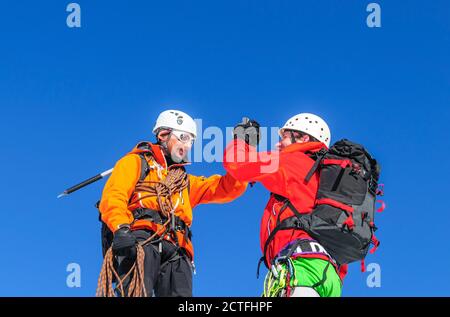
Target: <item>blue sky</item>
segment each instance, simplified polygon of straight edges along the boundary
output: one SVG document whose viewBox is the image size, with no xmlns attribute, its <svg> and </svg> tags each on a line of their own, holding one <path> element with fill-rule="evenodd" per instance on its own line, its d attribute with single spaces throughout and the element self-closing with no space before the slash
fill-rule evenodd
<svg viewBox="0 0 450 317">
<path fill-rule="evenodd" d="M 366 284 L 367 273 L 359 273 L 359 263 L 352 265 L 343 290 L 344 296 L 450 296 L 450 256 L 447 245 L 450 209 L 445 202 L 450 175 L 447 167 L 450 109 L 450 4 L 447 0 L 421 1 L 377 1 L 382 7 L 382 28 L 371 29 L 366 26 L 366 6 L 370 1 L 353 0 L 283 1 L 254 0 L 200 1 L 78 1 L 82 10 L 82 28 L 70 30 L 66 25 L 66 1 L 8 1 L 0 5 L 0 138 L 2 175 L 0 185 L 3 223 L 1 227 L 0 296 L 94 296 L 101 263 L 99 224 L 93 204 L 100 196 L 104 182 L 99 182 L 64 199 L 57 200 L 56 195 L 68 186 L 109 168 L 140 140 L 153 140 L 151 128 L 159 112 L 168 108 L 177 108 L 203 119 L 204 126 L 232 127 L 244 115 L 251 116 L 266 126 L 280 126 L 291 116 L 300 112 L 314 112 L 327 119 L 335 140 L 345 137 L 364 144 L 382 164 L 382 182 L 386 184 L 387 211 L 377 216 L 381 246 L 377 253 L 368 257 L 367 263 L 378 263 L 381 268 L 381 288 L 369 288 Z M 269 194 L 258 184 L 239 199 L 227 205 L 205 205 L 195 209 L 193 226 L 197 271 L 194 281 L 194 294 L 198 296 L 259 296 L 263 281 L 254 277 L 259 256 L 259 221 Z M 198 176 L 224 172 L 221 164 L 194 163 L 188 171 Z M 81 288 L 68 288 L 66 266 L 74 262 L 81 266 Z"/>
</svg>

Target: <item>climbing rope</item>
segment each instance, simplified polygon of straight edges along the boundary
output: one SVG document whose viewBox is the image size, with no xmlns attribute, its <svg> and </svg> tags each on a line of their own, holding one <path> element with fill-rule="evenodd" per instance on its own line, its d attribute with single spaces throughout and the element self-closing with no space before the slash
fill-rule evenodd
<svg viewBox="0 0 450 317">
<path fill-rule="evenodd" d="M 165 179 L 161 181 L 139 181 L 134 191 L 144 192 L 148 193 L 130 203 L 133 204 L 146 198 L 156 196 L 162 215 L 169 219 L 154 234 L 144 241 L 137 243 L 136 248 L 136 260 L 128 272 L 121 279 L 114 267 L 114 261 L 115 257 L 111 248 L 108 249 L 105 255 L 98 281 L 96 297 L 115 297 L 119 293 L 121 297 L 146 297 L 148 293 L 145 288 L 144 279 L 144 267 L 145 253 L 143 247 L 158 237 L 162 237 L 170 231 L 169 224 L 175 217 L 174 212 L 178 205 L 180 199 L 173 205 L 171 198 L 175 193 L 180 193 L 180 197 L 183 190 L 188 187 L 188 176 L 182 167 L 177 166 L 170 169 Z M 129 276 L 131 278 L 127 292 L 124 288 L 124 283 Z M 114 280 L 116 285 L 114 288 Z"/>
<path fill-rule="evenodd" d="M 147 192 L 148 194 L 138 198 L 130 203 L 134 204 L 139 201 L 153 196 L 156 196 L 158 200 L 158 204 L 161 212 L 165 217 L 169 217 L 171 212 L 174 208 L 171 199 L 172 195 L 178 192 L 181 193 L 188 185 L 188 177 L 184 169 L 180 167 L 170 168 L 167 177 L 162 181 L 140 181 L 137 183 L 135 191 L 143 192 Z"/>
</svg>

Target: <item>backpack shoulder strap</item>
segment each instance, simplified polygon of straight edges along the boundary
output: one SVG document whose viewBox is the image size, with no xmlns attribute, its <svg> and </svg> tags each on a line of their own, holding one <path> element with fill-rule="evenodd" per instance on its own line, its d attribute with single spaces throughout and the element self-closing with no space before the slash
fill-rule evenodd
<svg viewBox="0 0 450 317">
<path fill-rule="evenodd" d="M 143 181 L 146 178 L 150 171 L 150 168 L 147 160 L 146 155 L 149 155 L 149 153 L 140 153 L 139 156 L 141 159 L 141 171 L 139 179 L 139 181 Z"/>
<path fill-rule="evenodd" d="M 139 179 L 139 181 L 143 181 L 147 176 L 150 171 L 150 167 L 147 160 L 147 156 L 152 156 L 153 153 L 151 148 L 148 142 L 140 142 L 136 147 L 140 149 L 145 151 L 138 154 L 141 159 L 141 171 Z"/>
<path fill-rule="evenodd" d="M 328 150 L 324 149 L 323 149 L 318 152 L 314 154 L 314 155 L 310 157 L 316 160 L 314 164 L 308 173 L 305 178 L 305 182 L 308 183 L 312 177 L 319 167 L 319 166 L 322 161 L 322 160 L 328 152 Z"/>
</svg>

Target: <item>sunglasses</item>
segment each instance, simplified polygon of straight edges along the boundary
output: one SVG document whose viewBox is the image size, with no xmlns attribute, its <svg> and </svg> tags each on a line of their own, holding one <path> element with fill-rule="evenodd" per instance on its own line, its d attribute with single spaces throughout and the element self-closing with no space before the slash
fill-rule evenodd
<svg viewBox="0 0 450 317">
<path fill-rule="evenodd" d="M 190 144 L 192 145 L 195 141 L 195 139 L 192 134 L 185 132 L 176 130 L 172 130 L 171 134 L 172 134 L 181 142 L 186 144 Z"/>
<path fill-rule="evenodd" d="M 288 137 L 290 138 L 292 134 L 293 134 L 295 138 L 300 138 L 301 136 L 301 134 L 299 132 L 290 130 L 283 130 L 279 132 L 279 135 L 282 140 L 283 139 Z"/>
</svg>

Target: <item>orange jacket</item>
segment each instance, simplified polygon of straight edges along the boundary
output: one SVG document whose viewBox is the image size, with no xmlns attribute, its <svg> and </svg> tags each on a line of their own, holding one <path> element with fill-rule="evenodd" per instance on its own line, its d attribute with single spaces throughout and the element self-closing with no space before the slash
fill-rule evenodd
<svg viewBox="0 0 450 317">
<path fill-rule="evenodd" d="M 132 205 L 128 205 L 133 195 L 139 197 L 140 193 L 133 193 L 141 173 L 141 159 L 138 154 L 143 151 L 136 147 L 116 163 L 112 174 L 105 185 L 99 207 L 101 214 L 102 221 L 106 223 L 111 231 L 115 232 L 120 224 L 130 224 L 134 220 L 132 211 L 137 208 L 145 208 L 159 210 L 158 202 L 155 196 L 143 199 Z M 173 205 L 179 201 L 174 213 L 190 227 L 192 223 L 192 209 L 199 204 L 210 203 L 227 203 L 241 196 L 246 190 L 247 182 L 240 182 L 227 173 L 223 176 L 215 175 L 207 177 L 188 175 L 189 181 L 189 187 L 184 190 L 181 195 L 177 193 L 172 196 Z M 168 173 L 167 163 L 161 149 L 158 145 L 147 143 L 151 148 L 153 155 L 147 159 L 150 170 L 144 181 L 161 181 Z M 146 228 L 152 230 L 157 230 L 157 225 L 147 220 L 138 220 L 131 226 L 134 230 Z M 193 248 L 190 241 L 185 241 L 183 236 L 180 232 L 179 242 L 193 258 Z"/>
</svg>

